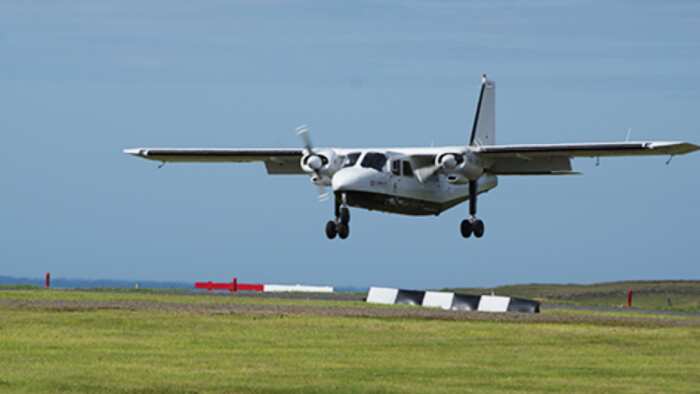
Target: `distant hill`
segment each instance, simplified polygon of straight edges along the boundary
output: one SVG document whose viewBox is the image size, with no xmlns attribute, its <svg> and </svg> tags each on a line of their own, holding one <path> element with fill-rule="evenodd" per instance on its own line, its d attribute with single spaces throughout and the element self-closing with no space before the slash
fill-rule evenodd
<svg viewBox="0 0 700 394">
<path fill-rule="evenodd" d="M 167 289 L 192 289 L 193 283 L 179 282 L 145 281 L 125 280 L 96 279 L 51 278 L 51 287 L 60 288 L 135 288 L 137 283 L 139 288 Z M 23 278 L 4 276 L 0 276 L 0 286 L 22 285 L 37 286 L 43 287 L 44 283 L 44 278 Z"/>
<path fill-rule="evenodd" d="M 51 288 L 88 289 L 106 288 L 129 289 L 134 289 L 138 283 L 138 288 L 145 289 L 180 289 L 189 290 L 193 289 L 194 284 L 191 282 L 167 281 L 151 281 L 129 280 L 94 279 L 57 278 L 51 278 Z M 44 287 L 44 278 L 25 278 L 5 276 L 0 276 L 0 286 L 31 286 Z M 348 286 L 338 286 L 334 288 L 338 292 L 366 292 L 368 288 Z"/>
<path fill-rule="evenodd" d="M 566 304 L 590 306 L 609 306 L 618 307 L 626 304 L 627 292 L 630 288 L 633 292 L 633 307 L 648 309 L 653 309 L 691 311 L 700 311 L 700 281 L 694 280 L 664 280 L 662 281 L 628 281 L 587 284 L 534 284 L 510 285 L 491 288 L 458 288 L 449 290 L 469 294 L 494 294 L 535 299 L 551 304 Z"/>
</svg>

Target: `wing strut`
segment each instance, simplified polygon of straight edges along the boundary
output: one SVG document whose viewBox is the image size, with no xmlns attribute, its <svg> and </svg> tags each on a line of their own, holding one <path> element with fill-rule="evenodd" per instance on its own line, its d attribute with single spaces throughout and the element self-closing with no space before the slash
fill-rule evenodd
<svg viewBox="0 0 700 394">
<path fill-rule="evenodd" d="M 469 211 L 470 217 L 474 218 L 476 216 L 477 210 L 477 181 L 471 181 L 470 179 L 469 184 Z"/>
</svg>

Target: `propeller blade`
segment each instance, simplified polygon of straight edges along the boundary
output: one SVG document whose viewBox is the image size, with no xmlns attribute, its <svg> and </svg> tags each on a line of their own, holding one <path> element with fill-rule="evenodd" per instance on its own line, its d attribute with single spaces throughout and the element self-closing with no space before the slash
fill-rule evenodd
<svg viewBox="0 0 700 394">
<path fill-rule="evenodd" d="M 313 153 L 313 147 L 310 136 L 309 129 L 307 125 L 301 125 L 296 128 L 297 134 L 297 135 L 301 137 L 305 148 L 309 153 Z"/>
<path fill-rule="evenodd" d="M 323 202 L 328 201 L 331 195 L 331 193 L 326 191 L 324 186 L 319 186 L 319 194 L 318 198 L 319 202 Z"/>
<path fill-rule="evenodd" d="M 435 165 L 424 167 L 414 170 L 414 173 L 416 177 L 420 183 L 424 183 L 427 179 L 434 175 L 439 169 L 440 167 L 436 165 Z"/>
<path fill-rule="evenodd" d="M 297 135 L 301 137 L 304 147 L 309 154 L 314 155 L 313 146 L 310 136 L 309 127 L 306 125 L 301 125 L 296 128 Z M 324 185 L 317 185 L 319 194 L 318 198 L 320 203 L 328 200 L 331 194 L 330 192 L 326 192 Z M 315 175 L 320 178 L 321 174 L 318 170 L 314 170 Z"/>
</svg>

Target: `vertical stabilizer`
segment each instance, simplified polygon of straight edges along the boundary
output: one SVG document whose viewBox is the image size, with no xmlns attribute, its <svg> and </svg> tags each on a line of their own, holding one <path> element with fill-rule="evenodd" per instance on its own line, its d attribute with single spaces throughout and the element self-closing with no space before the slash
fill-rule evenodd
<svg viewBox="0 0 700 394">
<path fill-rule="evenodd" d="M 482 84 L 478 102 L 471 135 L 469 145 L 475 146 L 488 145 L 496 145 L 495 132 L 495 82 L 488 79 L 485 73 L 482 77 Z"/>
</svg>

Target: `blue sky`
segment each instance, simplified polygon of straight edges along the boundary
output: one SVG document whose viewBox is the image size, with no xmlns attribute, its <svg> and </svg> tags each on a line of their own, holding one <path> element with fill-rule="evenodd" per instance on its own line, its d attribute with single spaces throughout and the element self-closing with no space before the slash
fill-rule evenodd
<svg viewBox="0 0 700 394">
<path fill-rule="evenodd" d="M 316 144 L 326 146 L 410 146 L 466 143 L 482 72 L 498 82 L 497 133 L 499 143 L 580 142 L 622 140 L 630 127 L 633 139 L 685 140 L 700 144 L 700 3 L 693 1 L 483 1 L 289 2 L 267 1 L 6 1 L 0 2 L 0 275 L 38 276 L 47 271 L 62 277 L 182 280 L 222 279 L 237 275 L 243 280 L 419 287 L 664 278 L 698 279 L 700 154 L 678 157 L 667 167 L 664 158 L 604 159 L 597 168 L 592 160 L 575 160 L 580 177 L 501 177 L 499 187 L 480 199 L 480 214 L 488 229 L 482 240 L 462 240 L 458 227 L 467 210 L 464 204 L 436 218 L 415 218 L 353 210 L 352 236 L 346 242 L 326 241 L 322 227 L 332 215 L 332 203 L 318 203 L 315 188 L 303 177 L 268 177 L 262 165 L 170 165 L 158 171 L 155 164 L 122 155 L 121 149 L 134 146 L 298 147 L 294 127 L 310 123 Z"/>
</svg>

